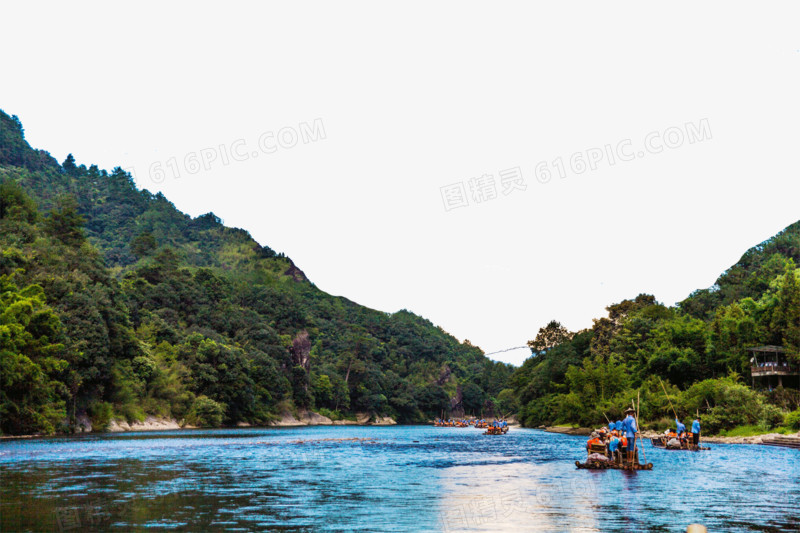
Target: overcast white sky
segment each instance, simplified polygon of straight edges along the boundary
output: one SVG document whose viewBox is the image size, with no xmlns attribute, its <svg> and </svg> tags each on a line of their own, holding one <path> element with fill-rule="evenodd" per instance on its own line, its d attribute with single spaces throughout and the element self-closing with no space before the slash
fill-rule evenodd
<svg viewBox="0 0 800 533">
<path fill-rule="evenodd" d="M 180 209 L 194 216 L 213 211 L 229 225 L 247 229 L 259 242 L 289 255 L 321 289 L 386 312 L 407 308 L 489 352 L 522 345 L 553 317 L 573 330 L 589 327 L 607 305 L 647 291 L 669 305 L 710 284 L 747 249 L 800 218 L 800 127 L 800 3 L 676 2 L 665 4 L 573 2 L 534 7 L 525 2 L 322 2 L 130 3 L 126 9 L 111 3 L 66 5 L 23 2 L 2 5 L 0 108 L 21 118 L 31 145 L 50 151 L 60 162 L 71 151 L 80 163 L 133 169 L 139 187 L 162 192 Z M 519 166 L 525 187 L 513 187 L 500 176 Z M 529 354 L 520 349 L 493 357 L 518 364 Z M 468 205 L 457 202 L 461 183 Z"/>
</svg>

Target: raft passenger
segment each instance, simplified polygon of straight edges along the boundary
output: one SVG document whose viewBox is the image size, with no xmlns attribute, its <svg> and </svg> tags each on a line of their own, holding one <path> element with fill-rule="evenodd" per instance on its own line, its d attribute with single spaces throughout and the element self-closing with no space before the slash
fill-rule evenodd
<svg viewBox="0 0 800 533">
<path fill-rule="evenodd" d="M 677 436 L 681 439 L 683 439 L 686 435 L 686 426 L 677 418 L 675 419 L 676 425 L 676 430 Z"/>
<path fill-rule="evenodd" d="M 619 438 L 616 434 L 616 430 L 614 430 L 611 435 L 611 438 L 608 444 L 608 449 L 612 458 L 615 458 L 621 442 Z"/>
<path fill-rule="evenodd" d="M 594 445 L 603 445 L 603 442 L 600 440 L 599 435 L 595 430 L 593 433 L 592 431 L 591 437 L 587 442 L 586 446 L 587 450 L 587 454 L 589 451 L 591 446 Z"/>
</svg>

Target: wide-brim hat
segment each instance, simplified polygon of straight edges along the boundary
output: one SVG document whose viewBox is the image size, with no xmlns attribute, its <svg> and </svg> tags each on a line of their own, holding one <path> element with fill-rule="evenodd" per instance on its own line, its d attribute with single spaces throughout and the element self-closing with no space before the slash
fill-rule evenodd
<svg viewBox="0 0 800 533">
<path fill-rule="evenodd" d="M 635 413 L 635 410 L 632 408 L 628 408 L 623 412 L 628 413 Z"/>
</svg>

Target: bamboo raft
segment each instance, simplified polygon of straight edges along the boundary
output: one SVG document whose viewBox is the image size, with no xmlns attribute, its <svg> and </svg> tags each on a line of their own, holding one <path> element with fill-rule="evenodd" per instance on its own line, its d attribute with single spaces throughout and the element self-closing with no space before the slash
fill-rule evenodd
<svg viewBox="0 0 800 533">
<path fill-rule="evenodd" d="M 589 456 L 585 462 L 575 461 L 576 467 L 580 469 L 603 470 L 607 469 L 628 470 L 652 470 L 654 464 L 650 463 L 639 463 L 639 451 L 636 447 L 633 457 L 633 462 L 629 462 L 624 459 L 624 451 L 620 450 L 613 453 L 609 452 L 606 444 L 590 444 L 587 449 Z M 607 460 L 592 459 L 592 455 L 597 455 L 604 456 Z"/>
<path fill-rule="evenodd" d="M 633 463 L 629 464 L 625 463 L 620 463 L 612 461 L 605 462 L 601 461 L 591 461 L 586 463 L 582 463 L 579 461 L 575 462 L 577 468 L 582 469 L 602 470 L 607 469 L 630 470 L 652 470 L 654 464 L 650 463 L 645 464 L 637 463 Z"/>
<path fill-rule="evenodd" d="M 675 448 L 667 447 L 666 445 L 668 441 L 665 437 L 655 437 L 650 439 L 651 443 L 654 447 L 668 450 L 681 451 L 701 451 L 710 450 L 711 448 L 700 445 L 696 445 L 692 444 L 687 441 L 683 441 L 681 444 L 681 448 Z"/>
<path fill-rule="evenodd" d="M 508 431 L 508 426 L 504 427 L 500 427 L 490 426 L 488 428 L 487 426 L 487 431 L 482 434 L 487 435 L 497 435 L 506 434 Z"/>
</svg>

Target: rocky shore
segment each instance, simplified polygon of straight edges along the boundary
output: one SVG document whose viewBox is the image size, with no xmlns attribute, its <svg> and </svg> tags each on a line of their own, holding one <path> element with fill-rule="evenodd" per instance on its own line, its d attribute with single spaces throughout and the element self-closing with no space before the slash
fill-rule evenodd
<svg viewBox="0 0 800 533">
<path fill-rule="evenodd" d="M 119 420 L 115 419 L 110 422 L 106 432 L 112 432 L 141 431 L 157 431 L 182 429 L 177 420 L 152 417 L 148 417 L 142 422 L 135 422 L 129 423 L 124 420 Z"/>
<path fill-rule="evenodd" d="M 386 426 L 396 425 L 396 421 L 390 417 L 372 417 L 365 413 L 357 413 L 357 420 L 340 420 L 334 421 L 329 418 L 312 411 L 302 411 L 295 414 L 286 412 L 278 419 L 266 425 L 265 427 L 329 426 L 334 425 Z M 181 425 L 178 420 L 154 417 L 148 417 L 142 422 L 136 422 L 130 423 L 124 420 L 116 419 L 112 420 L 106 430 L 108 432 L 157 431 L 187 429 L 198 429 L 194 426 L 185 424 Z M 91 432 L 91 426 L 87 421 L 84 425 L 84 432 Z M 240 422 L 236 427 L 255 427 L 250 424 Z"/>
<path fill-rule="evenodd" d="M 571 427 L 559 426 L 541 426 L 537 429 L 541 429 L 548 432 L 564 434 L 571 435 L 586 436 L 591 435 L 593 428 L 576 427 L 578 428 Z"/>
<path fill-rule="evenodd" d="M 775 438 L 787 437 L 800 439 L 800 431 L 797 434 L 787 435 L 776 433 L 772 433 L 746 437 L 732 437 L 710 436 L 709 437 L 701 436 L 701 442 L 708 443 L 746 444 L 760 444 L 767 440 L 771 440 Z"/>
<path fill-rule="evenodd" d="M 378 417 L 372 418 L 368 413 L 357 413 L 355 421 L 351 420 L 338 420 L 334 421 L 327 417 L 311 411 L 303 411 L 295 415 L 291 413 L 284 413 L 280 419 L 268 425 L 273 426 L 281 427 L 302 426 L 329 425 L 359 425 L 363 426 L 368 425 L 379 426 L 396 425 L 396 421 L 390 417 Z"/>
</svg>

